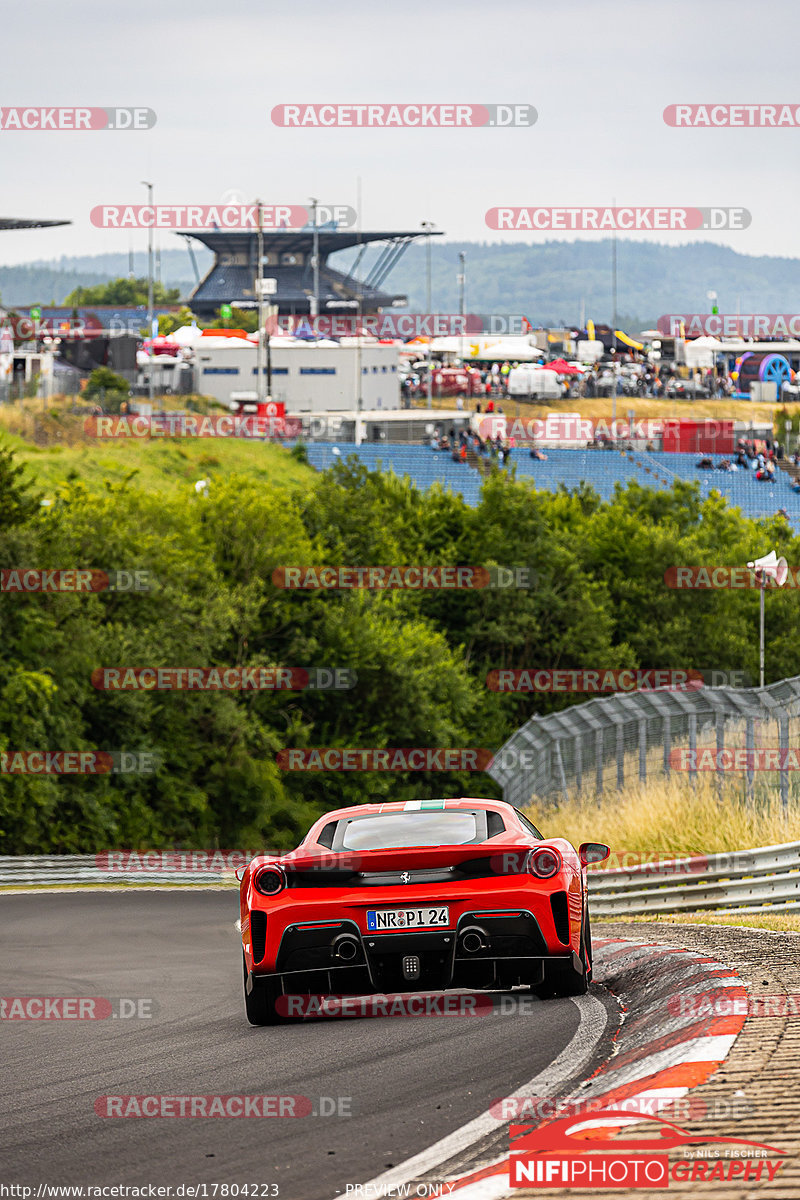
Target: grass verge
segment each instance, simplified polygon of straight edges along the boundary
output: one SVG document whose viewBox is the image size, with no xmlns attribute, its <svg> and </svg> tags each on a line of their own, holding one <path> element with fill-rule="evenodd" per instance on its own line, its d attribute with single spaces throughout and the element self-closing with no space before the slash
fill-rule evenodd
<svg viewBox="0 0 800 1200">
<path fill-rule="evenodd" d="M 674 778 L 626 788 L 622 793 L 612 792 L 598 799 L 575 797 L 543 811 L 532 805 L 525 813 L 545 835 L 565 837 L 576 846 L 587 840 L 607 843 L 615 855 L 638 855 L 640 861 L 719 853 L 800 840 L 800 806 L 795 799 L 784 813 L 777 791 L 762 794 L 756 802 L 748 803 L 740 782 L 725 782 L 720 786 L 715 779 L 698 778 L 695 783 Z"/>
</svg>

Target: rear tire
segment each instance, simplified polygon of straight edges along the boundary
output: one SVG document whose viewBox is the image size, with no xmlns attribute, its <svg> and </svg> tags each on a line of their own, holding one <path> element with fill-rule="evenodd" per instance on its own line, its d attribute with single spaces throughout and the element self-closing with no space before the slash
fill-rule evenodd
<svg viewBox="0 0 800 1200">
<path fill-rule="evenodd" d="M 554 997 L 568 997 L 588 994 L 591 977 L 591 934 L 588 911 L 584 909 L 584 917 L 581 934 L 580 959 L 583 966 L 583 972 L 578 974 L 569 963 L 545 963 L 545 982 L 532 988 L 533 993 L 543 999 Z"/>
<path fill-rule="evenodd" d="M 281 1023 L 282 1017 L 277 1013 L 276 1002 L 280 993 L 271 979 L 262 985 L 253 987 L 248 995 L 247 988 L 247 970 L 243 952 L 244 996 L 246 1016 L 250 1024 L 254 1026 L 266 1026 Z"/>
</svg>

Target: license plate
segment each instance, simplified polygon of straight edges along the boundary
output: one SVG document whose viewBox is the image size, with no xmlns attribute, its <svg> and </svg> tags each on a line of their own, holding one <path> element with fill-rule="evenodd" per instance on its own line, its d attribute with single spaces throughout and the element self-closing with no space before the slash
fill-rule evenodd
<svg viewBox="0 0 800 1200">
<path fill-rule="evenodd" d="M 439 927 L 449 927 L 449 907 L 423 907 L 385 910 L 367 910 L 367 929 L 372 932 Z"/>
</svg>

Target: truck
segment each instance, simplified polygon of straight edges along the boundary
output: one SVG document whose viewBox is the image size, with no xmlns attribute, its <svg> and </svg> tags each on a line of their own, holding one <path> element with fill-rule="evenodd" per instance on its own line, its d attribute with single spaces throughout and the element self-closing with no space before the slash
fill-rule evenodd
<svg viewBox="0 0 800 1200">
<path fill-rule="evenodd" d="M 539 400 L 559 399 L 563 394 L 563 389 L 560 383 L 556 372 L 531 364 L 523 364 L 511 369 L 508 375 L 507 387 L 509 396 Z"/>
</svg>

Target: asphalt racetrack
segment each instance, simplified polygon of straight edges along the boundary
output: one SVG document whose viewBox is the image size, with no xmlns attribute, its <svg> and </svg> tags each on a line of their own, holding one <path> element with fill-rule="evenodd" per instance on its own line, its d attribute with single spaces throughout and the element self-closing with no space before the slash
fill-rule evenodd
<svg viewBox="0 0 800 1200">
<path fill-rule="evenodd" d="M 414 1155 L 486 1110 L 495 1098 L 507 1095 L 546 1068 L 572 1039 L 579 1025 L 579 1008 L 568 999 L 529 1003 L 528 1014 L 450 1017 L 322 1019 L 264 1029 L 248 1026 L 243 1009 L 237 891 L 75 892 L 0 896 L 0 994 L 4 996 L 124 997 L 154 1015 L 87 1020 L 2 1020 L 0 1160 L 4 1182 L 22 1184 L 205 1184 L 224 1183 L 278 1185 L 257 1193 L 287 1200 L 327 1200 Z M 309 1097 L 314 1113 L 295 1118 L 110 1118 L 97 1115 L 94 1104 L 100 1096 L 264 1095 Z"/>
</svg>

